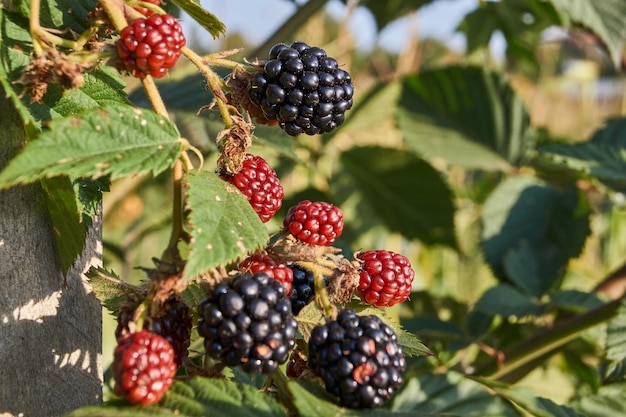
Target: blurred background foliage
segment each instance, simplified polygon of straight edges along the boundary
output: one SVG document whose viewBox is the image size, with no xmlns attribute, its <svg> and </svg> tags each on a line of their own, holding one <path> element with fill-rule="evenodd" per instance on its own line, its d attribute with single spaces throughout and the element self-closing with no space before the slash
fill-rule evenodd
<svg viewBox="0 0 626 417">
<path fill-rule="evenodd" d="M 463 16 L 454 36 L 464 36 L 465 49 L 451 48 L 444 40 L 421 35 L 418 14 L 437 3 L 457 0 L 327 1 L 277 2 L 294 13 L 265 40 L 228 30 L 225 37 L 213 40 L 187 25 L 189 46 L 200 53 L 245 47 L 235 59 L 263 59 L 273 43 L 300 40 L 322 47 L 351 73 L 356 88 L 355 107 L 348 113 L 346 123 L 335 134 L 292 138 L 277 128 L 258 126 L 252 152 L 263 156 L 276 170 L 287 193 L 280 213 L 267 225 L 270 231 L 279 231 L 286 209 L 304 199 L 328 201 L 343 208 L 346 228 L 338 243 L 346 255 L 361 249 L 389 249 L 407 255 L 416 271 L 414 293 L 406 304 L 392 312 L 437 355 L 413 362 L 407 387 L 394 402 L 394 409 L 474 415 L 551 415 L 533 411 L 526 391 L 488 385 L 462 375 L 474 374 L 530 388 L 535 395 L 574 407 L 584 415 L 613 416 L 626 411 L 625 401 L 610 396 L 624 384 L 623 369 L 609 385 L 604 357 L 607 339 L 608 330 L 587 324 L 577 331 L 549 336 L 556 325 L 623 296 L 625 284 L 626 212 L 624 205 L 626 111 L 624 47 L 626 11 L 620 0 L 593 1 L 529 0 L 476 1 L 475 8 Z M 171 214 L 170 179 L 164 174 L 158 178 L 135 177 L 115 182 L 104 196 L 104 264 L 128 281 L 137 283 L 145 274 L 136 266 L 148 266 L 167 244 Z M 194 68 L 183 61 L 159 87 L 181 133 L 205 154 L 207 170 L 215 168 L 215 137 L 223 125 L 216 112 L 197 110 L 212 99 Z M 370 13 L 379 32 L 400 18 L 408 28 L 399 53 L 379 45 L 367 51 L 355 47 L 360 34 L 350 23 L 354 14 Z M 523 366 L 498 368 L 501 353 L 510 347 L 519 348 L 546 334 L 545 346 Z M 114 319 L 105 312 L 105 365 L 112 359 Z M 133 79 L 127 79 L 132 103 L 147 107 L 149 103 Z M 234 1 L 232 20 L 247 15 L 246 1 Z M 533 403 L 537 410 L 550 411 L 550 403 Z M 494 38 L 505 46 L 498 54 L 494 49 Z M 436 393 L 447 406 L 428 400 Z M 611 359 L 622 359 L 623 345 Z"/>
</svg>

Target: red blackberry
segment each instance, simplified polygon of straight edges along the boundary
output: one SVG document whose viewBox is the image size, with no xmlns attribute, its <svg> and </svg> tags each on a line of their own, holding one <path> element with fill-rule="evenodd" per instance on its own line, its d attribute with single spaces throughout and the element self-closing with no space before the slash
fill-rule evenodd
<svg viewBox="0 0 626 417">
<path fill-rule="evenodd" d="M 343 230 L 343 214 L 340 208 L 325 202 L 313 202 L 306 200 L 290 208 L 283 222 L 285 229 L 299 240 L 307 244 L 323 246 L 333 244 L 336 238 L 340 236 Z"/>
<path fill-rule="evenodd" d="M 264 222 L 269 221 L 281 207 L 284 192 L 276 173 L 262 157 L 247 154 L 244 159 L 242 169 L 236 174 L 227 178 L 227 181 L 233 184 L 244 194 L 259 217 Z"/>
<path fill-rule="evenodd" d="M 147 406 L 160 401 L 164 393 L 172 384 L 177 369 L 174 360 L 174 351 L 171 345 L 162 337 L 151 333 L 145 330 L 128 334 L 119 339 L 114 353 L 113 372 L 115 383 L 114 391 L 118 395 L 124 396 L 130 403 Z"/>
<path fill-rule="evenodd" d="M 287 265 L 275 263 L 277 262 L 268 255 L 259 253 L 254 253 L 240 263 L 238 269 L 243 272 L 257 273 L 262 272 L 278 281 L 285 286 L 286 294 L 287 297 L 291 296 L 292 290 L 293 272 Z"/>
<path fill-rule="evenodd" d="M 218 285 L 199 306 L 199 316 L 198 332 L 204 339 L 205 350 L 209 355 L 222 361 L 225 365 L 232 366 L 240 365 L 245 372 L 273 373 L 279 365 L 286 362 L 295 343 L 297 324 L 291 311 L 291 306 L 283 285 L 263 273 L 258 273 L 253 275 L 246 274 L 238 275 L 230 282 Z"/>
<path fill-rule="evenodd" d="M 376 316 L 358 316 L 352 309 L 345 309 L 339 312 L 336 320 L 317 326 L 312 330 L 309 342 L 309 365 L 323 380 L 327 391 L 338 397 L 342 406 L 353 408 L 371 408 L 381 406 L 403 383 L 403 373 L 406 369 L 406 362 L 394 331 Z"/>
<path fill-rule="evenodd" d="M 288 46 L 282 43 L 275 45 L 270 49 L 269 60 L 264 64 L 263 71 L 259 71 L 251 79 L 248 92 L 251 102 L 262 110 L 266 120 L 278 120 L 280 126 L 288 135 L 295 136 L 304 133 L 310 135 L 333 131 L 344 122 L 345 112 L 352 107 L 354 89 L 349 72 L 339 68 L 336 60 L 328 56 L 323 49 L 310 46 L 302 42 L 295 42 Z"/>
<path fill-rule="evenodd" d="M 166 73 L 168 68 L 174 66 L 180 56 L 182 47 L 187 43 L 180 25 L 173 16 L 166 14 L 164 15 L 154 15 L 147 18 L 136 19 L 120 33 L 120 38 L 117 43 L 118 54 L 122 61 L 125 69 L 133 76 L 140 78 L 150 75 L 156 78 L 162 78 Z"/>
<path fill-rule="evenodd" d="M 147 7 L 135 6 L 134 9 L 140 13 L 147 17 L 149 17 L 155 14 L 155 12 Z M 143 2 L 152 4 L 158 6 L 160 6 L 161 2 L 160 0 L 142 0 Z"/>
<path fill-rule="evenodd" d="M 314 276 L 313 272 L 297 264 L 289 264 L 288 266 L 293 272 L 293 290 L 290 297 L 292 312 L 296 315 L 309 303 L 314 299 L 315 295 Z M 328 277 L 324 277 L 325 285 L 328 285 L 329 279 Z"/>
<path fill-rule="evenodd" d="M 193 325 L 189 307 L 177 296 L 173 295 L 163 304 L 162 313 L 159 317 L 148 317 L 144 320 L 143 329 L 163 337 L 172 345 L 175 353 L 175 361 L 178 367 L 181 365 L 183 360 L 188 356 L 188 348 L 190 344 L 191 329 Z M 128 332 L 128 324 L 134 315 L 134 311 L 121 311 L 117 318 L 118 324 L 115 333 L 118 339 Z"/>
<path fill-rule="evenodd" d="M 356 293 L 364 302 L 380 307 L 388 307 L 407 300 L 412 290 L 412 284 L 415 274 L 408 259 L 404 256 L 390 251 L 382 250 L 369 250 L 371 251 L 361 252 L 356 255 L 357 258 L 363 261 L 362 268 L 360 272 L 360 281 Z"/>
</svg>

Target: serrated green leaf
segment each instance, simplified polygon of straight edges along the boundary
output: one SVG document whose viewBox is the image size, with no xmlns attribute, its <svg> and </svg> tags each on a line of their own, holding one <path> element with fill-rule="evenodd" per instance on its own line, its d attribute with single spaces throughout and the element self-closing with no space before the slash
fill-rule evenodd
<svg viewBox="0 0 626 417">
<path fill-rule="evenodd" d="M 593 0 L 549 0 L 561 15 L 566 25 L 579 25 L 589 29 L 601 36 L 617 68 L 622 55 L 622 51 L 626 37 L 626 28 L 623 23 L 626 19 L 626 2 L 619 0 L 605 0 L 601 1 Z"/>
<path fill-rule="evenodd" d="M 189 217 L 192 239 L 189 246 L 189 254 L 184 274 L 186 278 L 191 278 L 219 265 L 224 265 L 255 250 L 259 247 L 266 244 L 269 236 L 266 228 L 243 194 L 234 186 L 224 181 L 215 174 L 203 170 L 197 175 L 189 176 L 186 197 L 187 208 L 191 210 Z"/>
<path fill-rule="evenodd" d="M 554 286 L 562 277 L 565 267 L 570 259 L 579 255 L 590 232 L 589 218 L 590 210 L 586 196 L 573 185 L 558 188 L 531 177 L 514 177 L 505 180 L 491 193 L 482 210 L 481 219 L 483 228 L 481 242 L 485 258 L 497 277 L 513 283 L 534 295 L 543 294 Z M 527 262 L 531 255 L 536 265 L 533 269 L 538 276 L 531 276 L 518 272 L 513 276 L 507 275 L 515 270 L 515 265 L 522 261 Z M 523 279 L 532 281 L 520 284 Z M 514 255 L 508 255 L 510 251 L 515 251 Z M 510 265 L 507 271 L 506 262 Z M 514 257 L 507 260 L 507 256 Z"/>
<path fill-rule="evenodd" d="M 355 147 L 341 154 L 341 161 L 344 172 L 340 175 L 348 175 L 353 180 L 355 188 L 379 218 L 390 230 L 398 232 L 410 239 L 418 239 L 428 244 L 441 244 L 457 248 L 453 218 L 454 214 L 454 205 L 452 199 L 452 193 L 437 171 L 425 161 L 408 152 L 396 149 L 377 147 Z"/>
<path fill-rule="evenodd" d="M 319 388 L 316 390 L 312 383 L 290 381 L 288 385 L 290 391 L 293 396 L 293 401 L 297 409 L 299 417 L 445 417 L 454 417 L 454 414 L 428 414 L 412 412 L 404 412 L 392 411 L 384 409 L 372 410 L 354 410 L 340 407 L 332 402 L 330 396 Z"/>
<path fill-rule="evenodd" d="M 90 177 L 94 178 L 110 175 L 112 179 L 143 173 L 151 172 L 155 175 L 170 167 L 180 154 L 182 147 L 176 127 L 166 119 L 150 111 L 137 109 L 124 105 L 111 105 L 98 109 L 91 109 L 76 116 L 53 120 L 48 131 L 42 132 L 38 139 L 31 142 L 25 148 L 0 175 L 0 188 L 6 188 L 19 183 L 28 183 L 39 179 L 61 175 L 67 175 L 71 177 Z"/>
<path fill-rule="evenodd" d="M 214 15 L 202 7 L 199 1 L 189 0 L 172 0 L 172 2 L 188 13 L 191 17 L 211 34 L 215 38 L 226 33 L 226 26 Z"/>
<path fill-rule="evenodd" d="M 454 66 L 423 72 L 416 76 L 405 77 L 397 120 L 407 145 L 429 158 L 438 157 L 453 165 L 492 170 L 505 170 L 511 164 L 519 164 L 533 145 L 534 130 L 530 127 L 530 118 L 524 104 L 511 87 L 503 75 L 480 67 Z"/>
<path fill-rule="evenodd" d="M 545 145 L 538 148 L 540 158 L 558 164 L 564 165 L 571 169 L 597 180 L 609 187 L 621 191 L 626 190 L 626 118 L 619 118 L 608 121 L 606 125 L 595 132 L 589 141 L 567 144 L 555 144 Z"/>
<path fill-rule="evenodd" d="M 175 411 L 181 416 L 242 417 L 285 417 L 286 415 L 279 403 L 268 395 L 261 392 L 251 385 L 239 384 L 222 379 L 215 379 L 196 377 L 184 382 L 177 381 L 165 395 L 163 400 L 159 403 L 159 407 Z"/>
<path fill-rule="evenodd" d="M 442 375 L 423 375 L 409 380 L 393 400 L 392 409 L 397 412 L 448 413 L 466 417 L 518 417 L 522 415 L 513 405 L 496 395 L 478 382 L 467 378 L 455 372 L 449 372 Z"/>
<path fill-rule="evenodd" d="M 65 176 L 60 176 L 55 178 L 43 179 L 41 182 L 46 199 L 46 204 L 52 225 L 57 251 L 62 272 L 64 276 L 81 254 L 85 246 L 86 230 L 79 207 L 76 200 L 73 186 L 70 180 Z"/>
<path fill-rule="evenodd" d="M 544 311 L 543 307 L 535 300 L 520 292 L 515 288 L 506 284 L 501 284 L 487 290 L 480 298 L 475 305 L 475 309 L 492 316 L 499 315 L 505 317 L 513 316 L 515 317 L 536 316 L 541 315 Z"/>
<path fill-rule="evenodd" d="M 66 415 L 66 417 L 172 417 L 173 414 L 171 410 L 167 410 L 150 407 L 138 407 L 129 405 L 127 402 L 119 400 L 117 401 L 108 402 L 100 406 L 92 406 L 79 408 Z M 187 417 L 183 415 L 178 415 L 181 417 Z"/>
<path fill-rule="evenodd" d="M 143 295 L 143 291 L 139 288 L 133 285 L 124 282 L 114 273 L 103 268 L 92 267 L 85 275 L 89 278 L 89 282 L 96 296 L 104 307 L 112 313 L 117 312 L 121 303 L 129 298 L 140 299 Z"/>
<path fill-rule="evenodd" d="M 540 297 L 543 291 L 541 280 L 541 276 L 539 273 L 539 266 L 534 253 L 528 241 L 521 241 L 518 245 L 508 250 L 505 254 L 503 261 L 504 274 L 518 287 L 529 295 L 536 297 Z"/>
</svg>

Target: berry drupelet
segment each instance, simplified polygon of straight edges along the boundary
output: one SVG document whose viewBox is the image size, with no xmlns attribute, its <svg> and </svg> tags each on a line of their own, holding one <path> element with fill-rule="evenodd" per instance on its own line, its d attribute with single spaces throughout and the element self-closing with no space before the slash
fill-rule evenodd
<svg viewBox="0 0 626 417">
<path fill-rule="evenodd" d="M 295 42 L 288 46 L 282 43 L 275 45 L 270 49 L 269 58 L 262 70 L 253 75 L 249 87 L 250 101 L 262 110 L 265 119 L 278 121 L 280 127 L 289 135 L 296 136 L 303 133 L 310 135 L 333 131 L 344 122 L 346 112 L 352 107 L 354 87 L 349 73 L 340 68 L 336 60 L 328 56 L 323 49 L 310 46 L 303 42 Z"/>
<path fill-rule="evenodd" d="M 376 316 L 358 316 L 352 309 L 344 309 L 338 313 L 337 319 L 324 325 L 318 325 L 312 330 L 309 342 L 309 365 L 323 380 L 327 391 L 338 397 L 342 406 L 353 408 L 372 408 L 380 406 L 395 393 L 403 384 L 403 373 L 406 369 L 406 361 L 392 329 Z"/>
<path fill-rule="evenodd" d="M 225 365 L 232 366 L 240 365 L 245 372 L 259 372 L 268 374 L 273 372 L 288 359 L 290 350 L 294 347 L 297 328 L 297 324 L 291 311 L 291 304 L 286 295 L 284 286 L 264 273 L 258 273 L 253 275 L 244 274 L 234 277 L 232 281 L 218 285 L 199 306 L 199 317 L 198 332 L 204 339 L 205 350 L 211 356 L 222 361 Z"/>
</svg>

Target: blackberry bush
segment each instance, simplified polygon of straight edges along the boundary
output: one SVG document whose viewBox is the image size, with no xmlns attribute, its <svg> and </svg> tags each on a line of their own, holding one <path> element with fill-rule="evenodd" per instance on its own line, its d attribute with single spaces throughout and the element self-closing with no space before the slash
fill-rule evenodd
<svg viewBox="0 0 626 417">
<path fill-rule="evenodd" d="M 317 326 L 312 330 L 309 342 L 309 365 L 323 380 L 327 391 L 338 397 L 341 405 L 352 408 L 368 408 L 379 407 L 403 385 L 403 373 L 406 369 L 406 362 L 394 331 L 376 316 L 358 316 L 352 309 L 345 309 L 339 312 L 336 320 Z"/>
<path fill-rule="evenodd" d="M 273 373 L 279 365 L 286 362 L 295 343 L 297 324 L 291 311 L 291 305 L 283 285 L 262 272 L 253 275 L 247 274 L 238 275 L 232 281 L 218 285 L 199 306 L 199 315 L 198 332 L 204 339 L 205 350 L 211 356 L 230 366 L 240 365 L 245 372 Z"/>
<path fill-rule="evenodd" d="M 264 222 L 269 221 L 282 206 L 282 200 L 284 196 L 284 192 L 276 173 L 262 157 L 246 154 L 244 158 L 242 169 L 235 175 L 227 177 L 227 181 L 233 184 L 244 194 L 259 217 Z"/>
<path fill-rule="evenodd" d="M 343 213 L 340 208 L 325 202 L 313 202 L 306 200 L 290 208 L 283 222 L 284 228 L 295 237 L 302 242 L 312 245 L 331 245 L 341 235 L 344 226 L 343 219 Z"/>
<path fill-rule="evenodd" d="M 344 122 L 346 112 L 352 107 L 354 89 L 350 74 L 339 67 L 337 61 L 320 48 L 310 46 L 303 42 L 294 42 L 288 46 L 282 43 L 273 46 L 269 53 L 269 59 L 264 65 L 263 70 L 255 74 L 250 81 L 249 90 L 250 101 L 261 109 L 266 120 L 277 120 L 280 127 L 289 135 L 296 136 L 303 133 L 310 135 L 333 131 Z"/>
<path fill-rule="evenodd" d="M 357 294 L 364 302 L 380 307 L 388 307 L 407 300 L 412 290 L 412 284 L 415 274 L 409 260 L 405 256 L 390 251 L 382 250 L 372 250 L 358 253 L 356 257 L 363 261 L 360 276 L 359 285 L 357 289 Z"/>
<path fill-rule="evenodd" d="M 115 382 L 114 391 L 117 395 L 123 396 L 131 403 L 147 406 L 160 401 L 163 395 L 172 384 L 176 371 L 175 356 L 173 347 L 161 336 L 143 330 L 139 332 L 127 334 L 120 338 L 114 353 L 113 374 Z"/>
<path fill-rule="evenodd" d="M 181 49 L 186 45 L 186 40 L 180 25 L 172 15 L 153 15 L 147 18 L 134 19 L 121 33 L 117 45 L 118 54 L 123 64 L 124 69 L 133 76 L 143 78 L 149 75 L 156 78 L 161 78 L 166 74 L 168 69 L 174 66 L 181 54 Z"/>
</svg>

